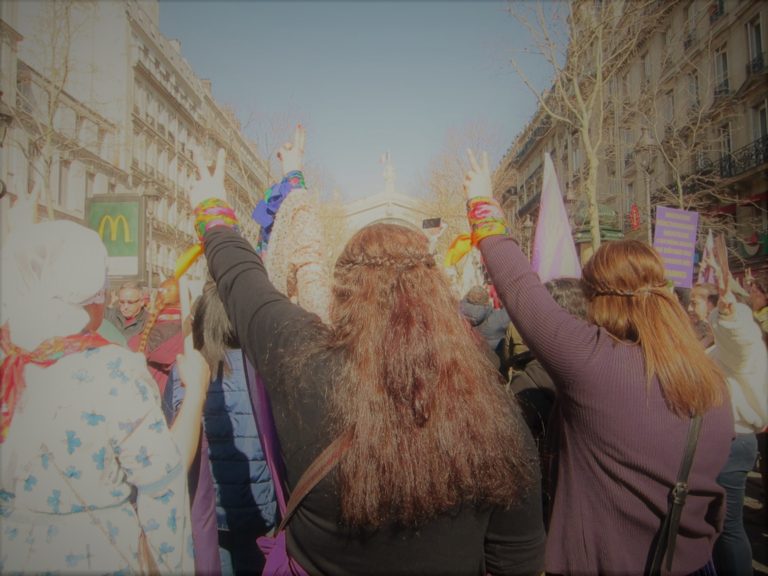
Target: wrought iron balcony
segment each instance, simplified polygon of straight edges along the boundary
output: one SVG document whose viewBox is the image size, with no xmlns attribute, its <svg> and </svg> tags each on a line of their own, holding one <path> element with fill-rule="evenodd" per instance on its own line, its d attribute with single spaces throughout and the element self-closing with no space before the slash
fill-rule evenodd
<svg viewBox="0 0 768 576">
<path fill-rule="evenodd" d="M 764 72 L 767 70 L 766 63 L 768 60 L 766 57 L 766 53 L 760 53 L 755 56 L 746 66 L 747 70 L 747 76 Z"/>
<path fill-rule="evenodd" d="M 725 97 L 730 94 L 729 82 L 727 77 L 716 84 L 714 90 L 714 96 L 716 99 Z"/>
<path fill-rule="evenodd" d="M 724 177 L 735 176 L 768 162 L 768 135 L 764 135 L 745 146 L 737 150 L 724 160 L 728 161 L 724 164 L 721 159 L 721 175 Z"/>
</svg>

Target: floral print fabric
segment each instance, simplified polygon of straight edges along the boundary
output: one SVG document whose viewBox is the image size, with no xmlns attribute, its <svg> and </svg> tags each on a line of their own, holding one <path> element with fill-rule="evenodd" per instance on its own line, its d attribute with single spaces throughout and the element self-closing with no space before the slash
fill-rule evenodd
<svg viewBox="0 0 768 576">
<path fill-rule="evenodd" d="M 148 372 L 143 356 L 112 345 L 67 356 L 48 368 L 29 366 L 25 372 L 27 382 L 6 441 L 0 447 L 0 572 L 4 574 L 25 573 L 100 573 L 125 574 L 139 572 L 138 546 L 141 527 L 145 531 L 148 545 L 161 573 L 177 574 L 193 572 L 193 555 L 185 470 L 162 414 L 156 384 Z"/>
</svg>

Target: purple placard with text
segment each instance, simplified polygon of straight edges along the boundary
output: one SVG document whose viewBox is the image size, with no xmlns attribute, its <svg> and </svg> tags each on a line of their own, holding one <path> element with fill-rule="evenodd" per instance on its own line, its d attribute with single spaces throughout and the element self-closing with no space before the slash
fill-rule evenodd
<svg viewBox="0 0 768 576">
<path fill-rule="evenodd" d="M 659 206 L 656 209 L 656 224 L 654 238 L 654 247 L 663 259 L 667 278 L 674 282 L 675 286 L 688 288 L 692 287 L 694 258 L 698 221 L 698 212 Z"/>
</svg>

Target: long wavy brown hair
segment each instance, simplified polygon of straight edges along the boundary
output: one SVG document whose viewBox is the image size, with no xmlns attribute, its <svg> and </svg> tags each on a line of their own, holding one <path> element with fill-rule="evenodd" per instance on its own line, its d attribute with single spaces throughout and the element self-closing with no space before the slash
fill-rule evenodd
<svg viewBox="0 0 768 576">
<path fill-rule="evenodd" d="M 727 394 L 723 373 L 699 343 L 689 318 L 672 291 L 667 287 L 663 262 L 657 253 L 646 244 L 632 240 L 604 243 L 584 267 L 582 278 L 586 296 L 589 300 L 588 319 L 607 330 L 618 339 L 637 342 L 642 347 L 649 386 L 655 374 L 658 378 L 662 393 L 670 410 L 682 417 L 701 414 L 722 403 Z"/>
<path fill-rule="evenodd" d="M 337 432 L 353 429 L 353 443 L 339 464 L 343 520 L 354 526 L 378 526 L 389 521 L 411 526 L 465 501 L 502 505 L 513 503 L 533 480 L 535 464 L 523 450 L 524 423 L 516 407 L 503 390 L 498 375 L 461 316 L 447 279 L 428 250 L 426 238 L 420 232 L 393 224 L 381 223 L 368 226 L 351 237 L 335 267 L 330 329 L 325 349 L 341 352 L 342 362 L 331 394 L 332 418 Z"/>
</svg>

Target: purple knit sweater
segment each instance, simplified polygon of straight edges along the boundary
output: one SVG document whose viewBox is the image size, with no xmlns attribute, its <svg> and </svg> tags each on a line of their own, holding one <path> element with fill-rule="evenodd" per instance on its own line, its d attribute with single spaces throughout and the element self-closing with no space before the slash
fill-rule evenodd
<svg viewBox="0 0 768 576">
<path fill-rule="evenodd" d="M 689 420 L 680 420 L 666 408 L 657 379 L 647 386 L 641 347 L 617 340 L 604 330 L 570 315 L 553 301 L 515 242 L 508 237 L 494 236 L 481 241 L 480 248 L 491 277 L 501 299 L 521 335 L 557 383 L 562 420 L 558 480 L 546 550 L 546 571 L 557 574 L 641 574 L 646 566 L 654 539 L 667 509 L 667 496 L 676 478 L 685 446 Z M 715 480 L 728 456 L 733 433 L 733 422 L 728 401 L 704 415 L 696 455 L 689 478 L 690 491 L 682 514 L 672 573 L 685 575 L 694 572 L 706 563 L 721 525 L 724 493 Z"/>
</svg>

